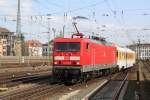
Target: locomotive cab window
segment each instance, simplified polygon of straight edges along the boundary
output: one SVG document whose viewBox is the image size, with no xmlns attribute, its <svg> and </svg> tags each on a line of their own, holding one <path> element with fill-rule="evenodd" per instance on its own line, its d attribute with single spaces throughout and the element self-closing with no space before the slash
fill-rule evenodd
<svg viewBox="0 0 150 100">
<path fill-rule="evenodd" d="M 79 52 L 80 50 L 80 42 L 56 42 L 55 45 L 55 51 L 69 52 Z"/>
</svg>

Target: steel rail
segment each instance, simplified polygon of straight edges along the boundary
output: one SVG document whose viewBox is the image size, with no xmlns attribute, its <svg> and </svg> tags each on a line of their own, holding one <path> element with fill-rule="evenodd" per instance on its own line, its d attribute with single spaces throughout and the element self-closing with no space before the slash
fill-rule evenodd
<svg viewBox="0 0 150 100">
<path fill-rule="evenodd" d="M 5 94 L 7 93 L 3 94 L 0 94 L 0 100 L 8 100 L 20 98 L 20 100 L 22 96 L 23 97 L 29 95 L 31 93 L 32 95 L 33 91 L 34 91 L 38 92 L 36 91 L 42 88 L 46 88 L 46 86 L 49 86 L 45 83 L 50 81 L 48 80 L 50 79 L 45 79 L 47 80 L 42 80 L 41 82 L 41 79 L 38 83 L 37 81 L 37 84 L 31 87 L 26 88 L 22 90 L 16 90 L 12 92 Z M 37 85 L 40 84 L 42 85 Z"/>
<path fill-rule="evenodd" d="M 4 79 L 1 79 L 0 82 L 0 86 L 3 86 L 1 87 L 6 86 L 4 87 L 8 86 L 7 87 L 13 86 L 23 83 L 27 82 L 25 83 L 27 83 L 32 81 L 41 79 L 45 77 L 49 77 L 51 75 L 50 72 L 44 72 L 46 73 L 41 72 L 43 73 L 38 73 L 29 75 L 25 75 L 17 77 L 12 77 Z"/>
<path fill-rule="evenodd" d="M 115 94 L 112 98 L 112 100 L 117 100 L 120 94 L 122 89 L 125 84 L 126 79 L 127 81 L 128 74 L 127 72 L 127 74 L 121 83 L 118 90 L 117 90 Z"/>
</svg>

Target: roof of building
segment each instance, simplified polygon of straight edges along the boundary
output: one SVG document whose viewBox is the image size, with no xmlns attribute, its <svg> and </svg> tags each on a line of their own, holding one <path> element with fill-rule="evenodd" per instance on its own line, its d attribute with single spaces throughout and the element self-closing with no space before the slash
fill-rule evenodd
<svg viewBox="0 0 150 100">
<path fill-rule="evenodd" d="M 41 46 L 42 46 L 42 43 L 40 41 L 36 40 L 28 40 L 24 42 L 27 43 L 25 44 L 32 47 Z"/>
<path fill-rule="evenodd" d="M 0 27 L 0 31 L 1 33 L 4 32 L 10 32 L 8 29 Z"/>
</svg>

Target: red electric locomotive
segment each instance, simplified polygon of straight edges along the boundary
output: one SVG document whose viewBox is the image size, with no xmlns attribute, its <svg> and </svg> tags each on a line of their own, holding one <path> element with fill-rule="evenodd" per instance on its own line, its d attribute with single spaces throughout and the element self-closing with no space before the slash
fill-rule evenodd
<svg viewBox="0 0 150 100">
<path fill-rule="evenodd" d="M 104 38 L 100 38 L 93 36 L 92 36 L 88 38 L 83 38 L 83 34 L 82 33 L 72 34 L 72 38 L 56 38 L 54 41 L 53 60 L 53 78 L 57 80 L 57 81 L 68 82 L 74 82 L 78 80 L 84 80 L 104 74 L 106 74 L 115 70 L 118 69 L 116 64 L 117 60 L 116 55 L 116 48 L 113 44 L 106 42 Z"/>
</svg>

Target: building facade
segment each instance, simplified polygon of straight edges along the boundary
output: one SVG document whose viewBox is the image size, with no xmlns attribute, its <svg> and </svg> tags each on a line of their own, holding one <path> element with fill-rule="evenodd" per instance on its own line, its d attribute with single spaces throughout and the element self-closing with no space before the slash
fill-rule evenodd
<svg viewBox="0 0 150 100">
<path fill-rule="evenodd" d="M 42 43 L 41 45 L 40 41 L 36 40 L 28 40 L 25 42 L 26 46 L 26 50 L 25 48 L 26 54 L 26 56 L 42 56 Z"/>
<path fill-rule="evenodd" d="M 132 44 L 134 45 L 129 45 L 128 47 L 136 52 L 137 55 L 137 59 L 142 59 L 143 60 L 150 59 L 150 44 Z"/>
<path fill-rule="evenodd" d="M 7 56 L 7 39 L 0 39 L 0 56 Z"/>
<path fill-rule="evenodd" d="M 42 55 L 45 56 L 49 56 L 50 55 L 51 57 L 52 53 L 52 45 L 44 44 L 42 46 Z"/>
<path fill-rule="evenodd" d="M 53 41 L 50 41 L 48 45 L 48 43 L 42 44 L 42 55 L 45 56 L 51 56 L 52 54 L 53 45 Z"/>
<path fill-rule="evenodd" d="M 11 56 L 15 55 L 14 52 L 14 43 L 15 37 L 14 32 L 10 32 L 8 29 L 4 28 L 1 28 L 0 26 L 0 56 Z"/>
<path fill-rule="evenodd" d="M 48 49 L 48 44 L 42 44 L 42 55 L 44 56 L 48 56 L 48 52 L 49 48 Z"/>
</svg>

